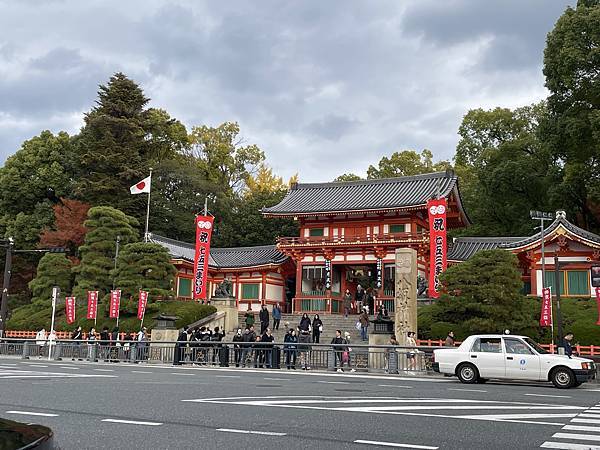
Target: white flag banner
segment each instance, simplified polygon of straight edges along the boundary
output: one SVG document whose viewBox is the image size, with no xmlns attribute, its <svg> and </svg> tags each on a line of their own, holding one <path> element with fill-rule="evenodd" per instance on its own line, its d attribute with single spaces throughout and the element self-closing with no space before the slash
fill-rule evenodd
<svg viewBox="0 0 600 450">
<path fill-rule="evenodd" d="M 130 187 L 130 191 L 132 195 L 133 194 L 150 193 L 151 185 L 151 175 L 136 184 Z"/>
</svg>

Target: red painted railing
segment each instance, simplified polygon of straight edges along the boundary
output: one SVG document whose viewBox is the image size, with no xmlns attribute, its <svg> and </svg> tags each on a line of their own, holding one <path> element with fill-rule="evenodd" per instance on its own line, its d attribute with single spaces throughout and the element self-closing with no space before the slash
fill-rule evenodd
<svg viewBox="0 0 600 450">
<path fill-rule="evenodd" d="M 370 244 L 402 242 L 414 242 L 419 243 L 428 241 L 427 234 L 420 232 L 406 232 L 402 233 L 384 233 L 346 236 L 322 236 L 300 237 L 281 237 L 277 238 L 277 244 L 281 246 L 315 246 L 345 244 L 359 244 L 366 243 Z"/>
</svg>

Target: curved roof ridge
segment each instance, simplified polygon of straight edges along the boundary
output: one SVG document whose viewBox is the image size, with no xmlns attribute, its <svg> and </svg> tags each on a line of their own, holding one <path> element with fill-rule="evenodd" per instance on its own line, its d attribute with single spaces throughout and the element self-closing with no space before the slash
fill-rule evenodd
<svg viewBox="0 0 600 450">
<path fill-rule="evenodd" d="M 296 189 L 309 188 L 319 188 L 358 185 L 369 184 L 382 184 L 413 181 L 421 179 L 434 178 L 457 178 L 457 176 L 454 172 L 450 173 L 447 171 L 441 171 L 437 172 L 433 172 L 421 174 L 402 176 L 371 179 L 365 179 L 346 181 L 337 181 L 308 183 L 296 183 Z"/>
</svg>

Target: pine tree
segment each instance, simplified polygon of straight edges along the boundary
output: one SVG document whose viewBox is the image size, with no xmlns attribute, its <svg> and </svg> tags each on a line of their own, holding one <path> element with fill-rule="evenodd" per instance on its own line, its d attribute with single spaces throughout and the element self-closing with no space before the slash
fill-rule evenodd
<svg viewBox="0 0 600 450">
<path fill-rule="evenodd" d="M 110 205 L 132 215 L 143 210 L 143 196 L 129 196 L 129 187 L 147 176 L 147 168 L 144 164 L 145 143 L 144 116 L 145 108 L 149 100 L 138 85 L 120 72 L 111 77 L 107 85 L 101 85 L 98 94 L 97 106 L 85 115 L 85 126 L 75 140 L 75 146 L 79 159 L 79 171 L 75 191 L 78 197 L 94 205 Z"/>
<path fill-rule="evenodd" d="M 121 211 L 111 207 L 102 206 L 91 208 L 88 212 L 88 218 L 83 225 L 89 230 L 85 237 L 85 244 L 79 248 L 81 259 L 81 264 L 73 269 L 76 274 L 76 286 L 73 291 L 75 296 L 82 297 L 89 290 L 99 290 L 101 296 L 109 291 L 113 284 L 111 273 L 114 267 L 114 260 L 117 236 L 121 246 L 137 241 L 138 235 L 137 228 L 139 224 L 138 220 L 127 215 Z"/>
<path fill-rule="evenodd" d="M 70 293 L 72 282 L 72 276 L 71 269 L 72 263 L 66 258 L 65 254 L 59 253 L 46 253 L 40 260 L 37 269 L 37 275 L 29 284 L 33 297 L 31 302 L 42 301 L 50 301 L 53 287 L 58 286 L 63 294 Z"/>
<path fill-rule="evenodd" d="M 138 242 L 126 245 L 119 254 L 116 269 L 113 273 L 117 289 L 122 289 L 122 296 L 136 299 L 140 288 L 149 292 L 151 301 L 157 297 L 165 297 L 172 295 L 173 281 L 177 271 L 171 262 L 171 258 L 167 250 L 162 245 Z"/>
</svg>

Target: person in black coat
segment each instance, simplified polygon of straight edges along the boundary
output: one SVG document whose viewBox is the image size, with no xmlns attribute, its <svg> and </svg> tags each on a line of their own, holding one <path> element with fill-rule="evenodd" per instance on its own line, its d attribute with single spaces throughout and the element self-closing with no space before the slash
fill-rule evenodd
<svg viewBox="0 0 600 450">
<path fill-rule="evenodd" d="M 187 343 L 187 334 L 188 328 L 186 325 L 179 334 L 177 338 L 177 342 L 175 346 L 174 358 L 173 365 L 181 365 L 184 358 L 183 349 Z"/>
<path fill-rule="evenodd" d="M 284 339 L 285 359 L 285 363 L 288 370 L 290 369 L 296 370 L 297 352 L 297 348 L 298 338 L 294 329 L 290 329 L 286 335 Z"/>
<path fill-rule="evenodd" d="M 323 324 L 318 314 L 315 314 L 314 318 L 312 322 L 312 342 L 315 343 L 319 343 L 320 341 L 320 335 L 322 330 Z"/>
<path fill-rule="evenodd" d="M 240 342 L 243 342 L 242 330 L 243 329 L 239 328 L 238 329 L 232 340 L 234 343 L 234 359 L 236 367 L 240 367 L 239 366 L 242 356 L 242 351 L 241 347 Z"/>
<path fill-rule="evenodd" d="M 265 332 L 261 338 L 261 342 L 265 343 L 267 344 L 262 346 L 263 358 L 264 363 L 265 361 L 265 368 L 272 368 L 273 364 L 272 365 L 273 359 L 273 347 L 274 337 L 271 333 L 271 329 L 267 328 Z"/>
<path fill-rule="evenodd" d="M 261 324 L 261 328 L 260 333 L 262 336 L 264 334 L 269 325 L 269 313 L 267 309 L 266 305 L 262 305 L 261 311 L 260 311 L 259 315 L 259 319 Z"/>
</svg>

